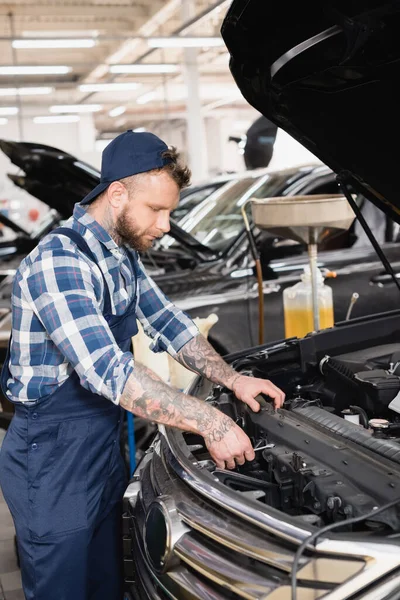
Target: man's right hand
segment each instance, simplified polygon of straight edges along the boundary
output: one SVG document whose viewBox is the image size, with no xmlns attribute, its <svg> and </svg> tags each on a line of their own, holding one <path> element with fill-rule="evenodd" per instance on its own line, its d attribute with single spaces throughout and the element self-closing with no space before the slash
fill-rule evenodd
<svg viewBox="0 0 400 600">
<path fill-rule="evenodd" d="M 138 416 L 152 421 L 195 433 L 203 437 L 213 460 L 219 468 L 235 469 L 236 464 L 244 464 L 245 460 L 253 460 L 255 456 L 250 440 L 241 428 L 237 426 L 233 420 L 216 408 L 198 399 L 183 393 L 169 386 L 148 368 L 136 362 L 134 371 L 128 379 L 120 400 L 120 406 Z"/>
<path fill-rule="evenodd" d="M 206 444 L 211 456 L 218 468 L 225 469 L 234 469 L 237 465 L 243 465 L 246 460 L 254 460 L 255 454 L 249 438 L 244 431 L 224 414 L 214 425 L 211 431 L 203 434 Z"/>
</svg>

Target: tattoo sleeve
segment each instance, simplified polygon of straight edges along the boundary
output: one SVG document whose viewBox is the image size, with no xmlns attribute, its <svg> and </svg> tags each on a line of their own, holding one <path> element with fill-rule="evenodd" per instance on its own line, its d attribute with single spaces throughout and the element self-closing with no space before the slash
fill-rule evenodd
<svg viewBox="0 0 400 600">
<path fill-rule="evenodd" d="M 184 345 L 175 358 L 178 362 L 190 370 L 204 376 L 212 382 L 223 385 L 231 389 L 235 381 L 240 375 L 230 367 L 214 349 L 208 341 L 200 333 Z"/>
<path fill-rule="evenodd" d="M 120 405 L 125 409 L 139 416 L 158 423 L 176 427 L 183 430 L 201 434 L 209 442 L 219 442 L 234 424 L 232 420 L 217 409 L 195 398 L 185 394 L 166 384 L 152 371 L 136 362 L 133 374 L 129 377 L 120 400 Z"/>
</svg>

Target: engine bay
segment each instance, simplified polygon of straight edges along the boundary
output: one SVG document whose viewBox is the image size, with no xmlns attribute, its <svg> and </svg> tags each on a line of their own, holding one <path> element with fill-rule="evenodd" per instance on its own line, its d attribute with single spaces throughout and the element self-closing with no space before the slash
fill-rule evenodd
<svg viewBox="0 0 400 600">
<path fill-rule="evenodd" d="M 289 341 L 268 352 L 259 352 L 236 361 L 235 368 L 243 374 L 268 379 L 284 390 L 286 397 L 283 408 L 275 411 L 269 399 L 260 397 L 261 410 L 256 414 L 235 398 L 232 392 L 219 386 L 214 386 L 206 399 L 232 418 L 249 436 L 255 449 L 256 459 L 231 471 L 217 468 L 205 451 L 202 439 L 190 434 L 184 435 L 200 467 L 208 469 L 220 482 L 243 495 L 275 508 L 304 523 L 320 527 L 339 521 L 344 523 L 337 531 L 353 531 L 367 535 L 397 535 L 400 530 L 400 513 L 396 507 L 382 512 L 376 518 L 346 527 L 346 520 L 365 514 L 400 496 L 400 344 L 386 343 L 349 352 L 325 354 L 316 361 L 306 362 L 302 359 L 298 341 Z"/>
</svg>

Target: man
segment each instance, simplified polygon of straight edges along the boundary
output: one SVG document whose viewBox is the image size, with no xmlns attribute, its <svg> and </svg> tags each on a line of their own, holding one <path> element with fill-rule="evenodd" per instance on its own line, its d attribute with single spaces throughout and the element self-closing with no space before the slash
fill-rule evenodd
<svg viewBox="0 0 400 600">
<path fill-rule="evenodd" d="M 179 163 L 178 155 L 153 134 L 127 131 L 112 141 L 103 153 L 100 184 L 82 200 L 65 226 L 46 236 L 21 264 L 15 278 L 12 298 L 13 320 L 9 357 L 2 372 L 3 389 L 15 404 L 15 415 L 3 446 L 0 463 L 1 485 L 15 522 L 26 600 L 116 600 L 121 597 L 120 504 L 126 483 L 125 470 L 118 443 L 122 408 L 150 420 L 201 434 L 214 462 L 220 467 L 232 468 L 255 456 L 247 435 L 228 417 L 215 408 L 168 386 L 152 371 L 135 362 L 130 350 L 132 337 L 137 331 L 137 317 L 153 340 L 153 351 L 166 351 L 183 365 L 230 389 L 254 410 L 260 409 L 255 397 L 262 392 L 273 398 L 276 408 L 281 406 L 285 395 L 269 381 L 240 376 L 220 358 L 186 315 L 172 305 L 146 273 L 137 253 L 149 249 L 153 241 L 169 231 L 169 214 L 178 204 L 180 189 L 189 183 L 190 171 Z"/>
</svg>

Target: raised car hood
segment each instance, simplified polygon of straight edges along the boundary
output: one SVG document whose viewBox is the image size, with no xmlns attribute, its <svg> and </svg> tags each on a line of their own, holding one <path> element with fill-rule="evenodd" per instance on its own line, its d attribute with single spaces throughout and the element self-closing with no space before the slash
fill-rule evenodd
<svg viewBox="0 0 400 600">
<path fill-rule="evenodd" d="M 10 158 L 11 162 L 20 168 L 24 173 L 12 174 L 7 175 L 15 184 L 60 213 L 62 218 L 68 218 L 72 215 L 74 204 L 79 201 L 92 189 L 99 183 L 100 173 L 96 168 L 59 149 L 36 143 L 29 143 L 0 140 L 0 149 Z M 172 221 L 170 235 L 188 252 L 193 256 L 203 259 L 213 255 L 212 251 L 198 242 L 195 238 L 183 230 Z M 18 225 L 3 220 L 4 224 L 13 228 L 16 232 L 25 233 Z"/>
<path fill-rule="evenodd" d="M 398 191 L 400 115 L 397 87 L 400 76 L 400 2 L 392 0 L 386 3 L 381 0 L 332 0 L 328 3 L 317 0 L 293 3 L 288 0 L 277 2 L 258 0 L 234 0 L 224 20 L 221 32 L 231 56 L 230 68 L 238 86 L 248 102 L 269 119 L 285 130 L 335 171 L 346 178 L 356 191 L 361 192 L 400 223 L 400 195 Z"/>
<path fill-rule="evenodd" d="M 68 218 L 72 213 L 74 204 L 79 201 L 98 183 L 100 174 L 96 169 L 69 154 L 58 149 L 40 144 L 0 140 L 0 149 L 25 173 L 8 175 L 14 183 L 51 207 L 57 210 L 63 218 Z"/>
</svg>

